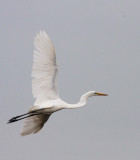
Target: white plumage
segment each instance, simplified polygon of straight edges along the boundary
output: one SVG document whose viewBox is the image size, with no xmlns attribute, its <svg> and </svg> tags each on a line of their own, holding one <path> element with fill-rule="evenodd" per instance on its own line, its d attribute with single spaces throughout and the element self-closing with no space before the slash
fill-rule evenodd
<svg viewBox="0 0 140 160">
<path fill-rule="evenodd" d="M 59 97 L 57 87 L 57 71 L 58 66 L 57 66 L 55 50 L 53 45 L 47 34 L 43 31 L 40 31 L 35 38 L 34 43 L 35 48 L 34 53 L 33 61 L 32 76 L 32 87 L 33 97 L 36 98 L 35 106 L 39 104 L 45 102 L 43 101 L 55 99 Z"/>
<path fill-rule="evenodd" d="M 40 132 L 40 130 L 44 125 L 45 122 L 49 119 L 50 115 L 48 114 L 49 115 L 43 114 L 39 115 L 37 115 L 26 118 L 24 122 L 22 127 L 21 134 L 23 136 L 33 133 L 37 133 L 39 130 Z"/>
<path fill-rule="evenodd" d="M 71 108 L 71 109 L 81 107 L 85 105 L 87 101 L 88 98 L 92 96 L 107 96 L 107 94 L 99 93 L 94 91 L 90 91 L 81 96 L 80 100 L 78 103 L 74 104 L 69 104 L 60 99 L 59 96 L 57 85 L 57 78 L 58 66 L 56 60 L 56 56 L 54 47 L 50 39 L 46 33 L 45 31 L 40 31 L 36 36 L 34 41 L 34 45 L 35 47 L 33 59 L 32 76 L 32 89 L 33 97 L 37 99 L 36 100 L 34 104 L 34 106 L 29 109 L 28 113 L 18 116 L 11 118 L 8 123 L 16 122 L 16 121 L 27 118 L 26 119 L 22 127 L 21 134 L 23 136 L 33 133 L 37 133 L 44 125 L 44 124 L 49 118 L 52 113 L 58 111 L 62 109 L 66 109 Z"/>
</svg>

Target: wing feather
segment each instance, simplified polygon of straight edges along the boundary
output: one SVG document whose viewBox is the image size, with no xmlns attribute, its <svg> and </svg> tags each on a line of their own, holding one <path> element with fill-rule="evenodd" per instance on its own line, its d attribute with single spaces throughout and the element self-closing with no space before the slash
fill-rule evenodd
<svg viewBox="0 0 140 160">
<path fill-rule="evenodd" d="M 34 41 L 34 45 L 35 47 L 33 59 L 32 76 L 32 87 L 33 97 L 36 98 L 35 106 L 45 101 L 58 98 L 59 96 L 57 86 L 57 76 L 58 68 L 56 60 L 56 56 L 54 47 L 50 39 L 46 33 L 45 31 L 40 31 L 36 36 Z"/>
<path fill-rule="evenodd" d="M 49 119 L 50 115 L 51 114 L 42 114 L 40 115 L 35 115 L 31 117 L 29 117 L 24 121 L 21 131 L 21 136 L 23 136 L 28 135 L 34 133 L 32 134 L 39 132 L 42 128 L 47 120 Z"/>
</svg>

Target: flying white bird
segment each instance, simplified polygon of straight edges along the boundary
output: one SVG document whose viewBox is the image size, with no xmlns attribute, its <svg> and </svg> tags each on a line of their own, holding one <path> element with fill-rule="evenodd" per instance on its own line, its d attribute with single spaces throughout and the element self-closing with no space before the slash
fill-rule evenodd
<svg viewBox="0 0 140 160">
<path fill-rule="evenodd" d="M 57 111 L 64 109 L 72 109 L 81 107 L 85 105 L 86 105 L 87 99 L 92 96 L 107 96 L 107 94 L 99 93 L 95 91 L 90 91 L 81 96 L 80 100 L 78 103 L 74 104 L 69 104 L 60 99 L 57 87 L 57 78 L 58 66 L 56 60 L 56 56 L 54 47 L 50 39 L 46 33 L 45 31 L 40 31 L 36 36 L 34 41 L 34 45 L 35 47 L 33 59 L 32 76 L 32 87 L 33 97 L 37 99 L 36 100 L 34 104 L 34 106 L 29 109 L 28 113 L 18 116 L 14 117 L 7 122 L 9 123 L 16 122 L 16 121 L 27 118 L 26 119 L 22 127 L 21 134 L 23 136 L 28 135 L 32 133 L 37 133 L 43 127 L 45 123 L 49 118 L 51 114 Z"/>
</svg>

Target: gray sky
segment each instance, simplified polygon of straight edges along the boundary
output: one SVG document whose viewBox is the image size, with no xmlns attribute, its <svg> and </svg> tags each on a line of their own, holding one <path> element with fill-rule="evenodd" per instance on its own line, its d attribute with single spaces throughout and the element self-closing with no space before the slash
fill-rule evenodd
<svg viewBox="0 0 140 160">
<path fill-rule="evenodd" d="M 27 0 L 22 1 L 17 0 L 1 1 L 0 10 L 0 18 L 1 22 L 0 27 L 0 72 L 1 76 L 0 81 L 0 114 L 0 156 L 2 160 L 7 160 L 11 159 L 16 160 L 22 159 L 43 160 L 49 159 L 50 160 L 83 160 L 87 159 L 104 160 L 125 160 L 139 160 L 140 158 L 140 96 L 140 33 L 140 1 L 136 0 L 119 0 L 115 1 L 105 0 L 73 0 L 69 1 L 61 0 L 39 0 L 41 1 Z M 33 50 L 33 40 L 36 33 L 42 29 L 46 31 L 55 45 L 59 68 L 58 82 L 60 95 L 62 99 L 70 103 L 76 103 L 82 94 L 90 90 L 94 90 L 109 94 L 109 97 L 95 97 L 90 99 L 85 107 L 73 110 L 64 110 L 53 114 L 50 118 L 48 122 L 38 134 L 22 137 L 20 137 L 19 133 L 23 120 L 7 126 L 6 121 L 14 116 L 27 112 L 28 108 L 33 105 L 34 101 L 32 97 L 31 86 L 31 74 Z"/>
</svg>

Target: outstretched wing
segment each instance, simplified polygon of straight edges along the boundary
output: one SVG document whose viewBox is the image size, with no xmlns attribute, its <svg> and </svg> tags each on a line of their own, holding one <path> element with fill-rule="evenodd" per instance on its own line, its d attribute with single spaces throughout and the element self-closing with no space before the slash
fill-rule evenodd
<svg viewBox="0 0 140 160">
<path fill-rule="evenodd" d="M 34 134 L 40 131 L 44 125 L 47 120 L 49 119 L 50 115 L 51 114 L 43 114 L 39 115 L 36 115 L 29 117 L 24 121 L 21 131 L 21 136 L 23 136 L 28 135 L 33 133 Z"/>
<path fill-rule="evenodd" d="M 36 36 L 34 41 L 34 45 L 35 47 L 33 60 L 32 77 L 32 87 L 33 97 L 36 98 L 35 106 L 45 101 L 58 98 L 59 96 L 57 86 L 57 66 L 55 50 L 53 45 L 50 39 L 46 33 L 45 31 L 40 31 Z"/>
</svg>

